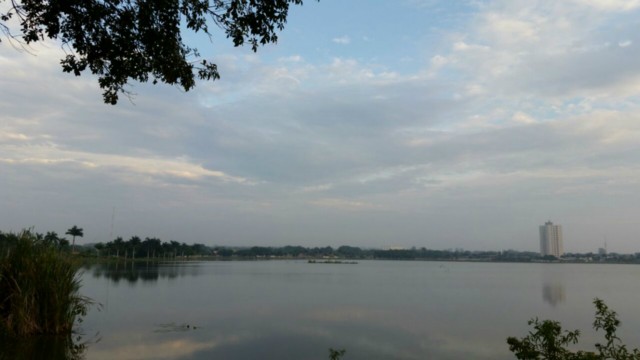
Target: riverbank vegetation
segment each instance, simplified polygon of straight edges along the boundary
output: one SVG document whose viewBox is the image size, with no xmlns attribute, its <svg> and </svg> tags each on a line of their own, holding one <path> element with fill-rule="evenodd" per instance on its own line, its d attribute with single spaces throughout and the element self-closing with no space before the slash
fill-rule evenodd
<svg viewBox="0 0 640 360">
<path fill-rule="evenodd" d="M 640 263 L 640 253 L 630 254 L 617 254 L 611 253 L 606 255 L 589 253 L 581 254 L 567 254 L 560 258 L 541 256 L 538 252 L 509 250 L 497 251 L 471 251 L 460 249 L 434 250 L 423 247 L 419 248 L 397 249 L 369 249 L 345 245 L 336 248 L 328 247 L 305 247 L 299 246 L 265 247 L 256 246 L 252 247 L 237 247 L 233 248 L 217 247 L 212 249 L 214 256 L 224 258 L 253 258 L 257 259 L 278 258 L 326 259 L 410 260 L 457 261 L 494 262 L 557 262 L 580 263 Z"/>
<path fill-rule="evenodd" d="M 133 260 L 138 259 L 164 259 L 185 258 L 210 256 L 214 255 L 213 249 L 202 244 L 194 244 L 190 245 L 172 240 L 167 242 L 164 242 L 157 238 L 150 238 L 148 237 L 143 240 L 137 236 L 133 236 L 127 241 L 120 237 L 106 243 L 100 243 L 93 245 L 98 257 L 117 258 L 121 258 Z"/>
<path fill-rule="evenodd" d="M 78 273 L 79 265 L 67 250 L 68 246 L 60 241 L 53 241 L 57 236 L 50 235 L 49 237 L 37 235 L 29 231 L 23 231 L 19 233 L 0 233 L 0 305 L 0 332 L 7 336 L 54 335 L 70 335 L 75 323 L 84 316 L 91 301 L 79 294 L 80 284 Z"/>
<path fill-rule="evenodd" d="M 605 342 L 595 344 L 596 351 L 573 350 L 569 348 L 578 343 L 580 330 L 569 331 L 563 330 L 561 325 L 558 321 L 548 320 L 541 321 L 536 318 L 530 320 L 528 325 L 533 325 L 533 330 L 526 336 L 520 339 L 515 337 L 509 337 L 507 341 L 509 348 L 519 360 L 603 360 L 607 359 L 624 360 L 640 360 L 640 349 L 628 350 L 616 333 L 621 323 L 616 312 L 612 310 L 600 299 L 595 299 L 594 304 L 596 308 L 595 319 L 592 327 L 597 331 L 604 331 Z"/>
<path fill-rule="evenodd" d="M 132 236 L 128 241 L 120 237 L 105 243 L 94 244 L 81 249 L 86 256 L 93 256 L 131 260 L 132 259 L 175 259 L 208 258 L 227 260 L 238 259 L 242 260 L 255 259 L 315 259 L 334 260 L 338 259 L 363 260 L 421 260 L 454 261 L 505 262 L 560 262 L 583 263 L 640 263 L 640 253 L 632 254 L 608 254 L 580 253 L 567 254 L 560 258 L 541 256 L 538 252 L 509 250 L 495 251 L 471 251 L 460 249 L 437 250 L 425 248 L 387 249 L 363 248 L 345 245 L 335 248 L 330 246 L 320 247 L 287 246 L 275 247 L 258 246 L 246 247 L 209 246 L 197 243 L 189 245 L 172 240 L 167 242 L 148 237 L 143 240 L 137 236 Z"/>
<path fill-rule="evenodd" d="M 329 246 L 322 247 L 286 246 L 275 247 L 259 246 L 210 246 L 199 243 L 189 244 L 173 240 L 163 241 L 155 237 L 146 237 L 132 236 L 128 240 L 118 237 L 110 241 L 75 246 L 74 252 L 81 257 L 90 258 L 136 260 L 168 260 L 205 259 L 228 260 L 277 259 L 369 260 L 422 260 L 445 261 L 506 262 L 549 262 L 640 264 L 640 253 L 631 254 L 603 253 L 578 253 L 566 254 L 560 258 L 541 256 L 538 252 L 509 250 L 495 251 L 472 251 L 461 249 L 453 249 L 439 250 L 422 247 L 387 249 L 363 248 L 344 245 L 336 248 Z M 66 252 L 71 251 L 70 241 L 60 237 L 54 232 L 32 233 L 35 238 Z M 67 233 L 73 236 L 83 236 L 72 228 Z"/>
</svg>

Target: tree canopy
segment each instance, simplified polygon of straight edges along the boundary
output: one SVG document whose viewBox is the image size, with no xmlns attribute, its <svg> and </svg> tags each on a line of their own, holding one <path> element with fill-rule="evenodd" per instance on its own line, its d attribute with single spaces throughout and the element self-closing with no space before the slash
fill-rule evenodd
<svg viewBox="0 0 640 360">
<path fill-rule="evenodd" d="M 83 237 L 83 229 L 78 227 L 75 224 L 73 227 L 67 230 L 66 235 L 70 235 L 74 237 L 75 238 L 76 236 Z"/>
<path fill-rule="evenodd" d="M 11 38 L 30 44 L 47 38 L 60 40 L 68 53 L 61 61 L 63 71 L 79 76 L 87 70 L 96 75 L 106 104 L 116 104 L 120 94 L 129 94 L 125 87 L 130 81 L 175 84 L 187 91 L 194 87 L 196 78 L 203 80 L 215 80 L 220 78 L 216 64 L 201 58 L 197 48 L 188 46 L 183 40 L 183 30 L 206 34 L 213 39 L 213 28 L 222 29 L 235 46 L 249 44 L 254 52 L 261 45 L 277 42 L 277 31 L 284 30 L 290 4 L 301 5 L 304 0 L 0 0 L 0 4 L 6 1 L 11 5 L 0 13 L 0 29 Z M 20 25 L 21 35 L 13 34 L 8 24 L 12 18 L 17 19 Z"/>
</svg>

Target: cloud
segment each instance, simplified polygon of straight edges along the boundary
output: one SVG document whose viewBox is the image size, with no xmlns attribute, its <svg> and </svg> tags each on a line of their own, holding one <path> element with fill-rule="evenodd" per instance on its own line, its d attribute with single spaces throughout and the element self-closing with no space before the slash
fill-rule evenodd
<svg viewBox="0 0 640 360">
<path fill-rule="evenodd" d="M 54 166 L 58 164 L 73 164 L 88 170 L 103 168 L 102 172 L 107 173 L 114 170 L 123 171 L 129 174 L 138 174 L 150 180 L 149 176 L 160 178 L 166 177 L 191 181 L 197 180 L 214 179 L 220 181 L 251 185 L 256 183 L 244 178 L 232 176 L 219 171 L 205 169 L 199 165 L 191 163 L 188 159 L 169 159 L 146 157 L 139 157 L 89 153 L 61 149 L 55 146 L 34 146 L 22 147 L 2 146 L 3 150 L 12 155 L 5 157 L 0 157 L 0 162 L 10 165 L 15 164 L 47 165 Z"/>
<path fill-rule="evenodd" d="M 624 47 L 622 48 L 630 46 L 633 42 L 630 40 L 626 40 L 622 41 L 619 41 L 618 44 L 619 47 Z"/>
<path fill-rule="evenodd" d="M 640 1 L 636 0 L 572 0 L 577 5 L 584 5 L 592 7 L 598 10 L 611 11 L 620 12 L 631 11 L 640 8 Z"/>
<path fill-rule="evenodd" d="M 494 1 L 481 8 L 467 32 L 459 39 L 452 41 L 450 54 L 440 54 L 438 59 L 446 59 L 448 69 L 456 69 L 465 74 L 466 80 L 501 96 L 540 96 L 562 101 L 579 96 L 599 96 L 612 92 L 630 96 L 631 83 L 638 83 L 637 50 L 631 48 L 634 38 L 629 36 L 633 32 L 631 23 L 623 21 L 614 28 L 603 30 L 614 16 L 602 11 L 606 9 L 632 12 L 637 10 L 636 2 L 598 1 L 577 1 L 572 4 L 535 1 L 519 4 L 501 1 Z M 610 46 L 611 42 L 619 43 L 619 48 Z"/>
<path fill-rule="evenodd" d="M 319 184 L 321 185 L 317 185 L 305 186 L 300 189 L 301 192 L 305 193 L 309 193 L 320 192 L 332 189 L 335 186 L 332 184 Z"/>
<path fill-rule="evenodd" d="M 349 36 L 345 35 L 343 35 L 343 36 L 335 38 L 332 39 L 333 42 L 339 44 L 343 45 L 347 45 L 350 44 L 351 40 Z"/>
<path fill-rule="evenodd" d="M 323 207 L 327 207 L 340 210 L 347 211 L 354 211 L 373 210 L 380 209 L 381 206 L 370 203 L 361 201 L 333 198 L 323 198 L 311 201 L 310 200 L 310 204 L 317 206 Z"/>
<path fill-rule="evenodd" d="M 224 77 L 215 83 L 201 83 L 189 94 L 168 86 L 132 85 L 138 96 L 115 107 L 103 106 L 95 78 L 83 75 L 80 79 L 60 72 L 58 47 L 48 44 L 33 56 L 0 47 L 0 64 L 5 71 L 0 79 L 0 88 L 13 89 L 0 98 L 3 120 L 0 129 L 0 197 L 7 205 L 1 225 L 24 223 L 31 216 L 46 225 L 81 217 L 90 229 L 101 229 L 100 207 L 128 214 L 121 228 L 144 235 L 144 229 L 165 237 L 185 236 L 184 240 L 236 243 L 288 243 L 323 244 L 330 238 L 364 246 L 382 246 L 392 240 L 400 245 L 478 248 L 535 248 L 535 224 L 552 216 L 583 225 L 571 235 L 587 238 L 594 218 L 607 216 L 609 203 L 629 216 L 640 215 L 634 201 L 638 200 L 638 101 L 640 83 L 634 2 L 598 1 L 548 2 L 491 1 L 473 4 L 456 28 L 416 28 L 416 38 L 438 38 L 428 43 L 412 42 L 424 64 L 411 70 L 378 55 L 344 47 L 341 54 L 301 46 L 292 52 L 283 36 L 283 47 L 269 48 L 266 53 L 228 52 L 214 57 Z M 633 229 L 624 226 L 616 236 L 631 244 Z M 42 205 L 54 208 L 66 204 L 54 217 Z M 377 44 L 385 39 L 372 32 Z M 211 227 L 216 227 L 216 239 L 211 239 Z"/>
</svg>

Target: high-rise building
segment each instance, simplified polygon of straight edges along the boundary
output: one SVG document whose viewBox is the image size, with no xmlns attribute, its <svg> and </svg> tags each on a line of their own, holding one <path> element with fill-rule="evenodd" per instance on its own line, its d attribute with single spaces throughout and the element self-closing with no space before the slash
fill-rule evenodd
<svg viewBox="0 0 640 360">
<path fill-rule="evenodd" d="M 563 253 L 563 244 L 562 225 L 554 225 L 551 221 L 547 221 L 545 224 L 539 227 L 540 237 L 540 252 L 542 256 L 553 255 L 551 256 L 560 257 Z"/>
</svg>

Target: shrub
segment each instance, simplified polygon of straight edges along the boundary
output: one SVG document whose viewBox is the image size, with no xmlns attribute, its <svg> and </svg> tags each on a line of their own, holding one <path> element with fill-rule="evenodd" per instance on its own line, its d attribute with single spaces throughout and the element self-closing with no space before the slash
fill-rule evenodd
<svg viewBox="0 0 640 360">
<path fill-rule="evenodd" d="M 78 275 L 78 266 L 68 254 L 61 252 L 53 246 L 43 241 L 27 230 L 19 234 L 3 234 L 0 254 L 0 330 L 7 335 L 16 335 L 20 336 L 46 334 L 52 335 L 71 334 L 74 323 L 85 315 L 91 300 L 79 294 L 80 282 Z"/>
<path fill-rule="evenodd" d="M 580 332 L 576 330 L 572 331 L 563 331 L 560 322 L 549 320 L 540 321 L 536 318 L 529 321 L 529 325 L 533 325 L 534 329 L 527 336 L 520 339 L 513 337 L 508 338 L 509 349 L 514 353 L 517 359 L 528 360 L 601 360 L 609 359 L 622 360 L 640 360 L 640 349 L 628 350 L 616 334 L 620 322 L 617 318 L 617 313 L 609 308 L 602 300 L 595 298 L 594 303 L 596 310 L 593 326 L 596 331 L 604 330 L 605 344 L 594 344 L 598 352 L 582 351 L 571 351 L 567 346 L 578 342 Z"/>
</svg>

